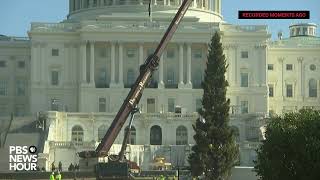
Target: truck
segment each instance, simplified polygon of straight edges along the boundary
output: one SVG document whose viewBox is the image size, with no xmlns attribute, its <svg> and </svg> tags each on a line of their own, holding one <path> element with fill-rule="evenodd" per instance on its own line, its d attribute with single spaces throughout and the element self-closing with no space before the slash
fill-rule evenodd
<svg viewBox="0 0 320 180">
<path fill-rule="evenodd" d="M 90 159 L 96 159 L 95 171 L 96 179 L 102 180 L 103 179 L 134 179 L 134 175 L 130 169 L 131 165 L 130 161 L 126 160 L 124 154 L 134 117 L 134 114 L 139 111 L 137 107 L 142 95 L 143 91 L 150 81 L 153 73 L 159 65 L 160 57 L 173 36 L 186 12 L 193 0 L 183 0 L 183 1 L 175 16 L 169 26 L 162 38 L 159 44 L 152 55 L 150 55 L 140 67 L 140 73 L 123 103 L 102 140 L 101 142 L 94 151 L 83 151 L 79 153 L 79 157 L 89 160 Z M 131 114 L 128 131 L 127 130 L 122 143 L 121 149 L 118 155 L 107 155 L 110 149 L 130 114 Z M 98 162 L 96 158 L 108 156 L 108 162 Z"/>
</svg>

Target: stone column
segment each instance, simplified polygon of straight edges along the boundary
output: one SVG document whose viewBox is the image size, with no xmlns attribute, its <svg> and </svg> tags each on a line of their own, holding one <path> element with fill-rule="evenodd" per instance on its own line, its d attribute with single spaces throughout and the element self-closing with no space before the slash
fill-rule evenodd
<svg viewBox="0 0 320 180">
<path fill-rule="evenodd" d="M 74 0 L 70 0 L 69 3 L 69 12 L 75 11 L 74 10 Z"/>
<path fill-rule="evenodd" d="M 234 57 L 233 70 L 234 74 L 233 79 L 235 86 L 239 86 L 238 80 L 238 76 L 241 74 L 238 74 L 238 54 L 237 45 L 233 45 L 234 53 Z"/>
<path fill-rule="evenodd" d="M 74 47 L 73 49 L 74 43 L 70 43 L 69 46 L 69 50 L 68 48 L 69 52 L 68 65 L 69 65 L 68 72 L 69 79 L 68 81 L 71 86 L 74 80 L 73 77 L 73 72 L 74 70 L 73 71 L 74 68 L 72 67 L 76 65 L 73 63 L 74 59 L 73 53 L 74 51 Z"/>
<path fill-rule="evenodd" d="M 139 68 L 141 64 L 142 65 L 143 64 L 145 59 L 144 58 L 143 44 L 145 44 L 143 42 L 139 42 Z"/>
<path fill-rule="evenodd" d="M 263 44 L 262 44 L 260 49 L 261 51 L 262 63 L 260 60 L 259 63 L 261 68 L 263 69 L 263 73 L 260 74 L 259 79 L 259 85 L 262 86 L 267 86 L 268 83 L 267 78 L 267 58 L 268 60 L 267 55 L 267 45 Z"/>
<path fill-rule="evenodd" d="M 74 10 L 78 10 L 80 6 L 79 2 L 80 4 L 80 2 L 76 0 L 74 3 Z"/>
<path fill-rule="evenodd" d="M 191 65 L 192 54 L 191 49 L 191 43 L 187 43 L 187 78 L 186 87 L 188 88 L 192 88 L 191 75 L 192 72 Z"/>
<path fill-rule="evenodd" d="M 68 43 L 65 43 L 64 46 L 64 67 L 65 65 L 64 70 L 64 84 L 68 86 L 69 84 L 70 86 L 70 74 L 69 76 L 70 68 L 70 54 L 71 56 L 70 51 L 70 46 L 72 46 Z"/>
<path fill-rule="evenodd" d="M 197 1 L 195 0 L 193 2 L 193 7 L 196 8 L 197 8 Z"/>
<path fill-rule="evenodd" d="M 184 76 L 183 69 L 183 64 L 184 66 L 183 61 L 183 43 L 179 43 L 179 81 L 178 86 L 179 88 L 183 88 L 184 87 L 183 76 Z"/>
<path fill-rule="evenodd" d="M 280 96 L 283 100 L 284 96 L 284 93 L 285 95 L 284 90 L 284 86 L 283 71 L 283 63 L 284 59 L 285 58 L 281 57 L 278 59 L 279 65 L 278 70 L 280 71 L 281 75 L 281 82 L 280 80 L 281 86 L 281 92 Z"/>
<path fill-rule="evenodd" d="M 82 64 L 80 63 L 79 63 L 78 59 L 79 59 L 78 57 L 79 55 L 77 51 L 78 50 L 77 43 L 73 42 L 70 47 L 70 54 L 71 52 L 70 58 L 71 62 L 69 63 L 71 64 L 70 67 L 71 71 L 70 69 L 71 85 L 73 86 L 77 84 L 78 74 L 77 74 L 79 70 L 79 64 Z"/>
<path fill-rule="evenodd" d="M 106 74 L 106 78 L 107 76 L 108 72 L 109 72 L 108 67 L 108 59 L 109 61 L 108 53 L 108 49 L 109 47 L 107 42 L 106 42 L 105 46 L 106 58 L 105 60 L 106 62 L 105 70 Z M 108 82 L 108 78 L 107 77 L 106 79 L 105 84 L 109 83 Z M 111 71 L 111 68 L 110 69 Z"/>
<path fill-rule="evenodd" d="M 87 79 L 86 74 L 87 76 L 86 69 L 86 46 L 87 42 L 86 41 L 82 41 L 84 42 L 81 42 L 80 49 L 80 56 L 82 68 L 81 72 L 80 70 L 81 74 L 80 72 L 82 79 L 81 77 L 81 82 L 82 84 L 86 84 L 87 83 Z"/>
<path fill-rule="evenodd" d="M 254 67 L 255 65 L 255 67 L 252 72 L 253 72 L 252 76 L 249 77 L 253 79 L 253 84 L 251 85 L 255 86 L 259 86 L 260 82 L 261 70 L 262 69 L 260 61 L 262 60 L 261 54 L 259 50 L 260 50 L 260 45 L 255 45 L 255 47 L 254 47 L 252 52 L 253 58 L 254 59 L 256 60 L 253 65 Z"/>
<path fill-rule="evenodd" d="M 215 12 L 220 13 L 218 12 L 219 8 L 218 6 L 219 6 L 218 0 L 215 0 Z"/>
<path fill-rule="evenodd" d="M 123 87 L 123 46 L 122 42 L 118 42 L 119 48 L 119 77 L 118 75 L 119 79 L 118 84 L 120 87 Z"/>
<path fill-rule="evenodd" d="M 94 77 L 95 73 L 94 68 L 95 70 L 95 62 L 94 57 L 95 59 L 94 50 L 94 46 L 95 42 L 93 41 L 91 41 L 90 44 L 90 86 L 96 87 L 95 86 L 95 79 Z"/>
<path fill-rule="evenodd" d="M 31 57 L 32 58 L 31 61 L 31 83 L 35 84 L 39 82 L 39 77 L 38 72 L 40 68 L 41 67 L 37 67 L 41 64 L 39 64 L 38 54 L 39 54 L 38 50 L 39 44 L 36 42 L 32 42 Z"/>
<path fill-rule="evenodd" d="M 303 96 L 303 88 L 304 90 L 303 81 L 303 57 L 299 57 L 298 59 L 297 57 L 298 65 L 298 72 L 297 70 L 298 75 L 297 90 L 298 99 L 302 100 Z"/>
<path fill-rule="evenodd" d="M 115 87 L 116 83 L 115 82 L 115 43 L 113 42 L 111 42 L 111 78 L 110 87 Z"/>
<path fill-rule="evenodd" d="M 48 76 L 48 70 L 49 70 L 47 66 L 46 49 L 47 44 L 45 43 L 41 43 L 40 46 L 40 53 L 41 69 L 41 74 L 37 74 L 41 76 L 41 84 L 44 85 L 48 82 L 49 79 L 47 78 Z"/>
<path fill-rule="evenodd" d="M 163 75 L 164 68 L 163 65 L 163 53 L 160 57 L 159 66 L 159 78 L 158 87 L 159 89 L 163 89 L 164 88 Z"/>
<path fill-rule="evenodd" d="M 154 5 L 157 5 L 157 0 L 154 0 Z"/>
<path fill-rule="evenodd" d="M 171 4 L 170 0 L 167 0 L 167 5 L 170 6 L 171 6 Z"/>
</svg>

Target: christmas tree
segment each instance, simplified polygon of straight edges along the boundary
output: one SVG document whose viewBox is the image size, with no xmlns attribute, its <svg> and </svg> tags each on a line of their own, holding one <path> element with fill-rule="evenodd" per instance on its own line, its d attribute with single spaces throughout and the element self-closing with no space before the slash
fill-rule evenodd
<svg viewBox="0 0 320 180">
<path fill-rule="evenodd" d="M 234 133 L 229 125 L 229 108 L 230 100 L 226 98 L 226 94 L 228 83 L 225 77 L 225 75 L 227 68 L 225 55 L 223 53 L 223 49 L 220 36 L 217 31 L 212 38 L 209 47 L 207 66 L 205 72 L 204 80 L 202 83 L 202 87 L 204 91 L 202 101 L 202 109 L 198 110 L 200 117 L 193 126 L 195 133 L 194 137 L 195 141 L 195 144 L 192 148 L 192 152 L 189 157 L 189 161 L 191 168 L 192 175 L 195 176 L 204 175 L 206 179 L 217 180 L 227 179 L 230 175 L 231 169 L 234 165 L 238 156 L 238 148 L 235 142 Z"/>
</svg>

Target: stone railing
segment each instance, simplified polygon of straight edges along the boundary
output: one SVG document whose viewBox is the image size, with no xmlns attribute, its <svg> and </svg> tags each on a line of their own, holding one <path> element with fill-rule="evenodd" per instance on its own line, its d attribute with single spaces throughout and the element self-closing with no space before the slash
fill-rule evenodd
<svg viewBox="0 0 320 180">
<path fill-rule="evenodd" d="M 232 25 L 226 24 L 221 26 L 222 30 L 222 31 L 237 32 L 252 32 L 267 31 L 268 29 L 266 25 Z"/>
<path fill-rule="evenodd" d="M 79 23 L 31 23 L 31 31 L 36 32 L 74 32 L 79 29 L 87 31 L 108 31 L 113 29 L 117 30 L 134 31 L 163 31 L 167 29 L 170 23 L 168 22 L 161 22 L 153 21 L 155 22 L 143 21 L 129 21 L 131 22 L 123 21 L 112 21 L 114 22 L 106 21 L 86 21 Z M 218 28 L 218 26 L 214 24 L 210 23 L 189 22 L 185 22 L 179 26 L 178 31 L 185 31 L 192 30 L 207 31 L 214 28 Z"/>
<path fill-rule="evenodd" d="M 31 31 L 42 32 L 72 32 L 79 28 L 80 27 L 78 23 L 31 23 Z"/>
<path fill-rule="evenodd" d="M 0 41 L 28 41 L 31 40 L 27 37 L 18 37 L 10 36 L 0 35 Z"/>
<path fill-rule="evenodd" d="M 50 142 L 49 143 L 51 148 L 73 148 L 77 147 L 82 148 L 95 148 L 95 142 L 91 141 L 90 142 L 86 141 L 82 142 L 63 141 L 52 141 Z"/>
<path fill-rule="evenodd" d="M 196 120 L 198 117 L 198 113 L 166 113 L 142 113 L 135 115 L 139 118 L 148 119 L 163 119 L 170 120 L 179 119 L 192 120 Z"/>
<path fill-rule="evenodd" d="M 254 117 L 252 116 L 261 117 L 266 117 L 267 115 L 267 113 L 265 112 L 256 112 L 242 113 L 241 110 L 241 106 L 234 105 L 230 105 L 229 113 L 231 117 L 235 116 L 239 116 Z"/>
</svg>

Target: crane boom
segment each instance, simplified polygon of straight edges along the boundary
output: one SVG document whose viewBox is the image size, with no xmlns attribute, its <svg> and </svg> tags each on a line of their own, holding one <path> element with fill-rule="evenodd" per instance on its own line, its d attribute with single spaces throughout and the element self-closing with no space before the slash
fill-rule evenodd
<svg viewBox="0 0 320 180">
<path fill-rule="evenodd" d="M 150 79 L 153 73 L 157 68 L 159 64 L 160 58 L 164 50 L 172 38 L 187 10 L 193 0 L 183 0 L 183 1 L 179 9 L 162 38 L 158 46 L 153 54 L 148 57 L 144 63 L 140 68 L 140 73 L 126 98 L 120 108 L 112 123 L 107 132 L 93 154 L 86 154 L 86 157 L 98 156 L 98 157 L 107 155 L 111 147 L 123 126 L 127 119 L 130 113 L 133 109 L 139 102 L 141 98 L 143 91 Z"/>
</svg>

